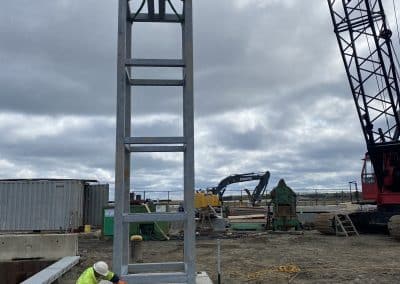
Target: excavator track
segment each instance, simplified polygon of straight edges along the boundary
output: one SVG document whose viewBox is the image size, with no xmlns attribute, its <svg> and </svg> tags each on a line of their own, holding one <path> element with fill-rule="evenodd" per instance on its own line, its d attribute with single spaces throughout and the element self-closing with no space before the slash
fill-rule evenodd
<svg viewBox="0 0 400 284">
<path fill-rule="evenodd" d="M 399 240 L 400 240 L 400 215 L 393 215 L 389 220 L 388 224 L 388 228 L 390 235 L 391 236 L 396 239 Z"/>
<path fill-rule="evenodd" d="M 318 213 L 316 217 L 314 223 L 316 231 L 317 229 L 320 233 L 330 235 L 336 235 L 334 223 L 335 214 L 333 213 Z"/>
</svg>

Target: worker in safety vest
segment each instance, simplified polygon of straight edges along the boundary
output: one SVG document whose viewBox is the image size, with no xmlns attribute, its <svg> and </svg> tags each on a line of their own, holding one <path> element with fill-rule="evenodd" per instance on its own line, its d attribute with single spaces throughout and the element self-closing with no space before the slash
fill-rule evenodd
<svg viewBox="0 0 400 284">
<path fill-rule="evenodd" d="M 122 284 L 126 283 L 125 281 L 121 281 L 118 276 L 118 275 L 110 271 L 109 271 L 107 263 L 106 263 L 102 261 L 97 261 L 93 266 L 86 269 L 77 280 L 76 284 L 96 284 L 100 283 L 101 280 L 106 280 L 111 282 L 115 284 L 118 283 L 118 284 Z"/>
</svg>

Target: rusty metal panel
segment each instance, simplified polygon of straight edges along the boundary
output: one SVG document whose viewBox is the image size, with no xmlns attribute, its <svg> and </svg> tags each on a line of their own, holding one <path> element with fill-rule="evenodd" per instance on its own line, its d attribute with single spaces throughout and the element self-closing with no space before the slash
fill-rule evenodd
<svg viewBox="0 0 400 284">
<path fill-rule="evenodd" d="M 83 210 L 84 182 L 77 180 L 19 180 L 14 181 L 0 181 L 0 231 L 32 231 L 36 230 L 51 231 L 63 231 L 74 230 L 83 225 Z"/>
<path fill-rule="evenodd" d="M 84 223 L 93 226 L 97 227 L 101 227 L 103 223 L 103 208 L 107 206 L 109 197 L 109 184 L 91 184 L 86 187 L 85 190 L 84 215 Z"/>
</svg>

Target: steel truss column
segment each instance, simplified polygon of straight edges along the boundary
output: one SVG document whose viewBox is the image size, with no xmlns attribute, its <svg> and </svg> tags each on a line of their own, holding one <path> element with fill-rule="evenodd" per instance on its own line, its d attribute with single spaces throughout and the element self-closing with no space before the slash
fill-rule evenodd
<svg viewBox="0 0 400 284">
<path fill-rule="evenodd" d="M 130 283 L 195 283 L 196 272 L 195 261 L 194 164 L 194 117 L 193 94 L 193 40 L 192 17 L 192 0 L 183 0 L 182 13 L 178 12 L 172 1 L 168 0 L 158 0 L 158 13 L 154 0 L 142 0 L 137 11 L 131 11 L 128 0 L 119 0 L 118 32 L 117 101 L 116 156 L 115 179 L 115 200 L 114 221 L 113 268 L 122 278 Z M 184 213 L 163 213 L 133 214 L 129 212 L 130 166 L 130 156 L 131 152 L 184 152 Z M 131 93 L 131 86 L 181 86 L 183 90 L 183 137 L 131 137 Z M 156 221 L 184 221 L 184 260 L 180 262 L 129 264 L 129 222 L 154 222 Z M 149 59 L 131 58 L 131 49 L 132 45 L 131 34 L 132 25 L 136 22 L 178 23 L 182 28 L 182 59 Z M 182 80 L 169 80 L 133 78 L 135 73 L 130 70 L 136 67 L 169 67 L 182 68 L 183 76 Z M 166 7 L 170 7 L 171 13 L 167 13 Z M 148 12 L 142 12 L 146 6 Z"/>
</svg>

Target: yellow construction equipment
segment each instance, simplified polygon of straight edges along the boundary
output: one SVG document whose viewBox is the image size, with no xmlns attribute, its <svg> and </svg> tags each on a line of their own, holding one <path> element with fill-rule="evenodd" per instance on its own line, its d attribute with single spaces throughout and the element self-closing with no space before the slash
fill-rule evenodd
<svg viewBox="0 0 400 284">
<path fill-rule="evenodd" d="M 196 209 L 207 208 L 210 206 L 215 207 L 219 207 L 221 206 L 221 202 L 217 194 L 214 194 L 206 192 L 200 191 L 196 191 L 195 194 L 195 201 L 194 199 L 195 207 Z"/>
</svg>

